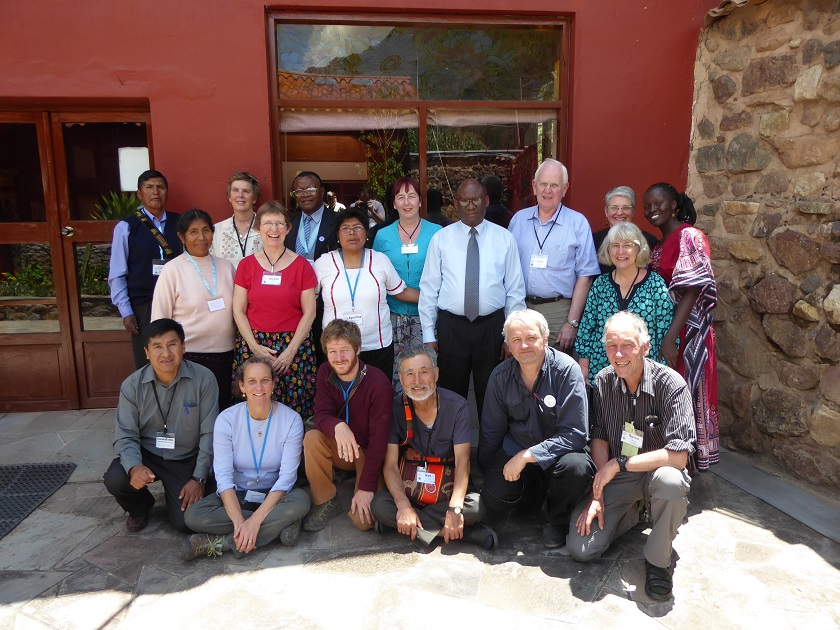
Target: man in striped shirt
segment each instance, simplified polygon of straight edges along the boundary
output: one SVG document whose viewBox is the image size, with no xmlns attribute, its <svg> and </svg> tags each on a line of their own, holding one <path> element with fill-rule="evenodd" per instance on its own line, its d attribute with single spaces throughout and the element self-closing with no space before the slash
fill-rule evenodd
<svg viewBox="0 0 840 630">
<path fill-rule="evenodd" d="M 611 366 L 602 370 L 595 379 L 591 418 L 592 456 L 597 468 L 591 498 L 585 499 L 574 511 L 566 546 L 575 559 L 584 562 L 600 557 L 614 540 L 637 524 L 647 491 L 650 497 L 652 529 L 644 548 L 646 563 L 646 593 L 655 600 L 670 599 L 672 587 L 672 543 L 687 511 L 690 478 L 685 469 L 689 458 L 694 449 L 695 429 L 691 398 L 685 381 L 673 370 L 647 358 L 650 338 L 644 321 L 632 313 L 619 312 L 606 321 L 603 339 Z"/>
</svg>

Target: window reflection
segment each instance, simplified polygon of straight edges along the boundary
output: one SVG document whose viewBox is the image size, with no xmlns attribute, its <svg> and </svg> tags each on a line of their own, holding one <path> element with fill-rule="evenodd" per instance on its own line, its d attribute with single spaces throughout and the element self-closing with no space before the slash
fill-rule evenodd
<svg viewBox="0 0 840 630">
<path fill-rule="evenodd" d="M 122 320 L 117 310 L 111 303 L 108 279 L 111 245 L 107 243 L 75 243 L 76 278 L 83 330 L 123 330 Z"/>
<path fill-rule="evenodd" d="M 0 222 L 41 222 L 46 220 L 43 186 L 36 127 L 35 123 L 0 123 Z"/>
</svg>

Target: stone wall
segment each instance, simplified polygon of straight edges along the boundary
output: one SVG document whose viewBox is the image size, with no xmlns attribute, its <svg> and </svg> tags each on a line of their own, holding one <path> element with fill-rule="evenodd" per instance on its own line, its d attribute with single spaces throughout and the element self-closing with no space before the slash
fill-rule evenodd
<svg viewBox="0 0 840 630">
<path fill-rule="evenodd" d="M 688 192 L 698 208 L 698 226 L 709 235 L 719 294 L 716 324 L 719 358 L 721 430 L 728 446 L 764 454 L 800 477 L 817 484 L 840 487 L 840 202 L 840 130 L 840 2 L 833 0 L 770 0 L 737 8 L 703 30 L 695 68 L 695 98 Z"/>
</svg>

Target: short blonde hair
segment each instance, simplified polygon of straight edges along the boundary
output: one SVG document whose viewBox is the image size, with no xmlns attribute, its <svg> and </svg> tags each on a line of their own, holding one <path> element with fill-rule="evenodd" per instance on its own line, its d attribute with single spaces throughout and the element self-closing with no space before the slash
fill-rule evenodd
<svg viewBox="0 0 840 630">
<path fill-rule="evenodd" d="M 603 265 L 613 265 L 610 255 L 610 246 L 617 241 L 632 242 L 639 248 L 635 262 L 637 267 L 645 267 L 650 261 L 650 249 L 641 231 L 635 224 L 626 222 L 616 224 L 610 228 L 598 251 L 598 259 Z"/>
</svg>

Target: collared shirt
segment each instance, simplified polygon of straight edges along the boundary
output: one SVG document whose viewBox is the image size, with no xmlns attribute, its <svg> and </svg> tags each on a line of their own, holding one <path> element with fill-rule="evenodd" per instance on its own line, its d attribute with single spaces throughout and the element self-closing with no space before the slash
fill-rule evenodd
<svg viewBox="0 0 840 630">
<path fill-rule="evenodd" d="M 461 396 L 449 390 L 437 388 L 436 392 L 439 397 L 439 406 L 437 416 L 431 428 L 418 419 L 413 409 L 413 403 L 409 400 L 413 416 L 413 437 L 408 445 L 427 457 L 454 457 L 454 446 L 458 444 L 471 444 L 471 420 L 467 401 Z M 389 444 L 401 444 L 406 440 L 407 426 L 403 396 L 398 394 L 393 400 L 391 428 L 389 438 Z"/>
<path fill-rule="evenodd" d="M 430 242 L 420 283 L 419 313 L 423 330 L 423 341 L 427 342 L 436 341 L 435 327 L 439 309 L 448 311 L 456 315 L 464 315 L 464 294 L 467 250 L 470 238 L 470 227 L 459 222 L 438 231 Z M 485 316 L 503 308 L 506 315 L 525 308 L 525 289 L 516 242 L 510 232 L 488 221 L 483 221 L 476 227 L 480 261 L 479 288 L 479 316 Z"/>
<path fill-rule="evenodd" d="M 508 226 L 517 244 L 521 267 L 527 289 L 527 295 L 545 298 L 563 297 L 572 298 L 576 280 L 583 276 L 598 276 L 600 272 L 589 223 L 583 215 L 561 204 L 552 217 L 545 223 L 540 222 L 538 205 L 515 213 Z M 546 268 L 531 267 L 531 262 L 534 255 L 548 256 Z M 539 242 L 544 242 L 541 250 Z"/>
<path fill-rule="evenodd" d="M 215 224 L 213 238 L 210 253 L 216 256 L 229 260 L 236 268 L 241 260 L 248 255 L 254 254 L 262 249 L 262 243 L 259 231 L 252 226 L 243 242 L 239 236 L 232 216 L 220 222 Z M 243 256 L 242 248 L 243 244 L 246 248 Z"/>
<path fill-rule="evenodd" d="M 310 215 L 300 212 L 300 223 L 297 236 L 296 247 L 297 252 L 298 245 L 302 246 L 302 250 L 306 252 L 304 257 L 311 262 L 314 261 L 314 255 L 318 238 L 318 234 L 325 209 L 325 205 L 323 203 L 317 210 Z M 304 223 L 308 215 L 311 219 L 310 230 L 310 239 L 309 243 L 305 242 L 305 232 Z"/>
<path fill-rule="evenodd" d="M 230 488 L 238 491 L 257 490 L 264 492 L 282 491 L 288 493 L 295 483 L 302 453 L 302 444 L 304 433 L 303 422 L 299 414 L 281 403 L 274 403 L 270 428 L 267 420 L 255 421 L 249 417 L 247 403 L 243 402 L 224 410 L 216 420 L 213 435 L 213 468 L 217 486 L 217 495 Z M 260 468 L 258 482 L 256 466 L 254 461 L 255 456 Z M 261 452 L 265 441 L 265 454 Z"/>
<path fill-rule="evenodd" d="M 501 447 L 510 457 L 527 447 L 541 468 L 546 469 L 568 452 L 584 452 L 588 437 L 588 407 L 585 384 L 580 368 L 574 360 L 554 348 L 547 347 L 543 364 L 532 391 L 523 382 L 518 362 L 512 356 L 493 369 L 489 379 L 483 408 L 478 451 L 479 462 L 485 465 Z"/>
<path fill-rule="evenodd" d="M 212 456 L 213 428 L 218 412 L 218 385 L 213 373 L 208 369 L 191 361 L 183 360 L 173 381 L 167 387 L 158 382 L 152 365 L 147 365 L 131 374 L 122 384 L 116 415 L 114 447 L 127 473 L 133 466 L 142 465 L 142 449 L 168 460 L 181 460 L 198 454 L 193 475 L 199 478 L 206 478 L 210 470 Z M 175 434 L 175 449 L 160 449 L 155 446 L 157 433 L 164 431 L 164 422 L 162 414 L 168 414 L 165 431 Z M 159 408 L 152 388 L 156 388 L 160 408 Z"/>
<path fill-rule="evenodd" d="M 111 252 L 108 281 L 112 303 L 119 310 L 120 316 L 124 318 L 133 314 L 128 291 L 128 243 L 130 227 L 126 221 L 120 220 L 114 228 Z M 163 234 L 165 228 L 168 214 L 164 210 L 159 220 L 142 206 L 139 209 L 146 214 L 156 228 Z M 161 251 L 159 258 L 164 259 L 163 251 Z"/>
<path fill-rule="evenodd" d="M 621 437 L 625 422 L 635 419 L 637 428 L 643 426 L 644 436 L 641 453 L 664 449 L 676 452 L 688 451 L 689 455 L 695 451 L 696 431 L 691 397 L 684 379 L 673 369 L 645 358 L 643 375 L 635 403 L 623 380 L 617 376 L 612 366 L 603 369 L 597 376 L 594 382 L 593 402 L 590 420 L 592 437 L 608 442 L 611 458 L 621 454 Z"/>
</svg>

